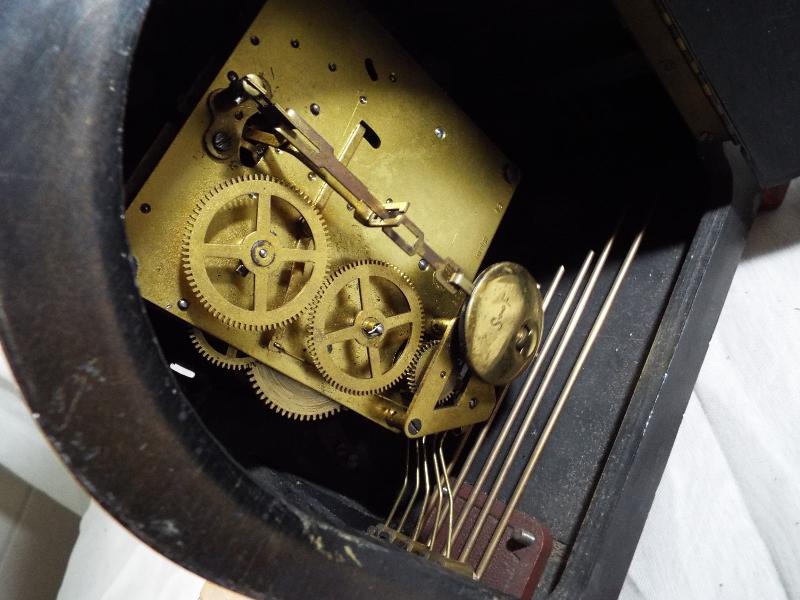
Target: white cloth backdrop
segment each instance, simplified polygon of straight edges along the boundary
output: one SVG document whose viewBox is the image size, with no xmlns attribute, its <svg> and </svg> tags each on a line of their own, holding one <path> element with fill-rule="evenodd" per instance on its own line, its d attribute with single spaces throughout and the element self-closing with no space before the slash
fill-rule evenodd
<svg viewBox="0 0 800 600">
<path fill-rule="evenodd" d="M 796 362 L 800 359 L 800 186 L 793 184 L 783 208 L 758 218 L 731 289 L 621 595 L 624 600 L 725 599 L 800 599 L 800 370 Z M 197 600 L 202 581 L 143 546 L 93 503 L 85 514 L 58 600 Z M 86 500 L 52 455 L 21 404 L 7 368 L 0 363 L 0 463 L 75 511 L 82 510 Z"/>
<path fill-rule="evenodd" d="M 742 262 L 738 269 L 635 556 L 621 597 L 625 600 L 695 598 L 800 598 L 800 365 L 800 184 L 793 182 L 783 207 L 757 217 Z"/>
<path fill-rule="evenodd" d="M 57 600 L 198 600 L 204 580 L 164 558 L 139 541 L 101 509 L 96 503 L 92 502 L 82 520 L 79 538 L 69 562 L 64 580 Z"/>
</svg>

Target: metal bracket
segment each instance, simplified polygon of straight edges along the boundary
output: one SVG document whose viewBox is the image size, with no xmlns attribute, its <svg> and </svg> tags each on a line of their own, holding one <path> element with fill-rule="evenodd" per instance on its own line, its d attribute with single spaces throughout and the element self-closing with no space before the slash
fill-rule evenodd
<svg viewBox="0 0 800 600">
<path fill-rule="evenodd" d="M 466 386 L 454 405 L 450 406 L 437 407 L 436 404 L 441 397 L 450 371 L 455 366 L 452 357 L 452 346 L 457 321 L 453 319 L 449 324 L 423 376 L 419 389 L 412 400 L 404 416 L 402 431 L 410 438 L 417 438 L 446 430 L 465 426 L 488 419 L 495 405 L 496 398 L 494 386 L 473 375 L 469 376 Z"/>
<path fill-rule="evenodd" d="M 468 296 L 474 287 L 460 266 L 452 259 L 444 258 L 426 243 L 423 232 L 408 216 L 409 202 L 381 202 L 353 172 L 336 157 L 333 147 L 302 117 L 291 108 L 285 109 L 273 100 L 269 84 L 261 76 L 250 74 L 232 80 L 227 90 L 213 91 L 208 100 L 215 119 L 206 134 L 206 147 L 211 155 L 221 160 L 229 158 L 238 150 L 244 138 L 246 120 L 239 116 L 244 112 L 238 108 L 246 104 L 249 116 L 253 115 L 252 104 L 266 117 L 265 122 L 274 123 L 267 131 L 256 129 L 247 133 L 256 141 L 289 153 L 307 166 L 332 188 L 352 207 L 357 220 L 367 227 L 380 227 L 406 254 L 419 256 L 421 265 L 433 269 L 437 281 L 450 293 L 465 292 Z M 397 230 L 401 224 L 415 237 L 412 243 L 406 242 Z M 232 120 L 222 114 L 235 114 Z"/>
</svg>

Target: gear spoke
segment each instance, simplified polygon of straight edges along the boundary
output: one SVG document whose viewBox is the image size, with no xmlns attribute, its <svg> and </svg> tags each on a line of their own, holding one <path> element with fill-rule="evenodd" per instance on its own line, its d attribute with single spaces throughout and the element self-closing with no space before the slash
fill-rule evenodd
<svg viewBox="0 0 800 600">
<path fill-rule="evenodd" d="M 269 194 L 257 194 L 257 205 L 256 230 L 260 235 L 261 237 L 266 239 L 270 233 L 271 223 L 271 216 L 272 196 Z"/>
<path fill-rule="evenodd" d="M 376 346 L 368 346 L 368 352 L 370 373 L 372 378 L 380 377 L 383 373 L 381 361 L 381 356 L 380 349 Z"/>
<path fill-rule="evenodd" d="M 204 258 L 215 258 L 240 259 L 242 252 L 241 244 L 232 244 L 206 243 L 200 248 Z"/>
<path fill-rule="evenodd" d="M 329 279 L 313 303 L 307 350 L 320 374 L 336 389 L 349 394 L 361 395 L 376 394 L 388 389 L 403 377 L 420 345 L 424 319 L 422 303 L 411 282 L 397 267 L 377 261 L 365 261 L 343 267 Z M 334 325 L 330 317 L 342 314 L 356 314 L 355 320 L 348 326 Z M 338 342 L 343 342 L 352 339 L 360 346 L 359 352 L 352 352 L 353 348 L 333 346 Z M 389 328 L 407 327 L 389 336 L 385 335 Z"/>
<path fill-rule="evenodd" d="M 278 253 L 278 259 L 282 262 L 307 263 L 307 262 L 320 263 L 325 258 L 323 253 L 315 249 L 293 248 L 281 248 Z"/>
<path fill-rule="evenodd" d="M 330 345 L 344 342 L 358 337 L 361 331 L 361 327 L 353 325 L 325 334 L 323 340 L 325 344 Z"/>
<path fill-rule="evenodd" d="M 373 312 L 375 308 L 374 299 L 370 293 L 371 285 L 369 281 L 369 276 L 364 276 L 357 278 L 361 305 L 361 310 L 369 314 Z"/>
<path fill-rule="evenodd" d="M 253 273 L 255 280 L 254 284 L 253 305 L 253 309 L 256 313 L 267 311 L 267 302 L 270 285 L 268 273 L 259 270 L 254 272 Z"/>
<path fill-rule="evenodd" d="M 290 185 L 275 178 L 259 174 L 250 174 L 222 182 L 205 195 L 197 204 L 187 222 L 181 250 L 185 275 L 192 290 L 212 315 L 226 325 L 249 331 L 261 331 L 285 325 L 297 319 L 313 300 L 326 278 L 329 249 L 325 221 L 306 196 Z M 247 280 L 221 278 L 217 266 L 209 258 L 242 261 L 236 272 Z M 293 261 L 312 264 L 314 268 L 300 269 L 303 277 L 284 277 L 281 262 L 289 264 Z M 300 219 L 305 224 L 301 236 L 296 229 Z M 314 250 L 302 250 L 294 245 L 307 245 Z M 293 215 L 287 220 L 284 214 Z"/>
<path fill-rule="evenodd" d="M 414 322 L 414 314 L 409 310 L 408 312 L 402 313 L 385 318 L 382 322 L 386 331 L 410 324 Z"/>
</svg>

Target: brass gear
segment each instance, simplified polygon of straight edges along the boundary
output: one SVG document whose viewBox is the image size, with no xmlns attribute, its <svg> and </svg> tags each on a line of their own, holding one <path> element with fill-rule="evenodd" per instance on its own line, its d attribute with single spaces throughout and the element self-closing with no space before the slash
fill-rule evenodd
<svg viewBox="0 0 800 600">
<path fill-rule="evenodd" d="M 197 328 L 193 327 L 190 331 L 190 338 L 192 343 L 201 355 L 217 366 L 234 370 L 239 370 L 250 366 L 256 362 L 255 359 L 245 354 L 236 348 L 223 341 L 219 340 Z"/>
<path fill-rule="evenodd" d="M 195 294 L 210 313 L 228 325 L 247 330 L 271 329 L 291 322 L 307 307 L 322 284 L 327 273 L 328 253 L 327 231 L 323 219 L 304 194 L 291 185 L 270 176 L 252 174 L 225 181 L 215 187 L 197 204 L 188 220 L 183 240 L 182 257 L 186 277 Z"/>
<path fill-rule="evenodd" d="M 309 330 L 308 351 L 315 365 L 326 380 L 338 390 L 357 395 L 375 394 L 386 390 L 402 378 L 419 347 L 423 328 L 423 309 L 421 301 L 410 280 L 396 267 L 379 261 L 364 261 L 343 267 L 328 279 L 312 304 Z"/>
<path fill-rule="evenodd" d="M 300 420 L 315 420 L 325 418 L 334 414 L 342 408 L 340 404 L 305 385 L 260 362 L 255 362 L 250 369 L 250 380 L 259 396 L 264 400 L 268 406 L 280 414 L 287 417 Z"/>
<path fill-rule="evenodd" d="M 406 374 L 406 382 L 410 391 L 415 394 L 419 389 L 422 379 L 441 340 L 432 340 L 422 344 L 419 349 L 415 354 L 411 364 Z M 458 379 L 455 374 L 451 371 L 440 398 L 437 402 L 437 406 L 442 406 L 448 404 L 458 393 Z"/>
</svg>

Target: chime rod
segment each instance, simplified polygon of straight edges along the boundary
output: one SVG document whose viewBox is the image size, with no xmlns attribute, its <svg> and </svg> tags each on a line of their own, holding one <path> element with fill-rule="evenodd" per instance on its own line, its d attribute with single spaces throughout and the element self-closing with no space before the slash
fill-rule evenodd
<svg viewBox="0 0 800 600">
<path fill-rule="evenodd" d="M 537 357 L 532 367 L 527 374 L 522 389 L 513 400 L 511 412 L 506 419 L 490 452 L 477 477 L 471 492 L 462 508 L 453 533 L 458 536 L 468 517 L 470 512 L 483 488 L 490 473 L 501 452 L 507 438 L 510 433 L 538 375 L 569 313 L 582 286 L 594 256 L 594 251 L 589 251 L 560 309 L 545 341 L 540 349 Z M 501 399 L 509 392 L 509 386 L 505 387 Z M 484 502 L 484 508 L 488 505 Z"/>
<path fill-rule="evenodd" d="M 537 391 L 509 451 L 505 457 L 495 481 L 489 493 L 461 552 L 459 557 L 459 561 L 466 561 L 476 542 L 480 532 L 490 513 L 490 509 L 493 505 L 517 455 L 545 394 L 546 393 L 564 354 L 573 336 L 603 269 L 616 235 L 616 231 L 606 243 L 596 263 L 565 330 L 562 338 L 550 362 Z M 529 392 L 529 386 L 525 386 L 524 393 Z M 519 399 L 524 398 L 524 394 L 520 394 Z M 585 260 L 584 266 L 588 265 Z"/>
<path fill-rule="evenodd" d="M 510 385 L 506 385 L 499 397 L 490 418 L 483 424 L 459 473 L 459 475 L 453 487 L 454 494 L 457 494 L 481 447 L 491 426 L 508 391 Z M 549 287 L 542 304 L 543 311 L 546 311 L 556 291 L 565 272 L 564 265 L 560 266 Z M 540 350 L 539 355 L 543 354 Z"/>
<path fill-rule="evenodd" d="M 575 363 L 537 443 L 512 494 L 477 567 L 476 574 L 479 578 L 483 575 L 517 505 L 547 442 L 556 424 L 581 370 L 607 317 L 642 241 L 645 229 L 643 227 L 633 241 L 608 293 L 598 315 Z"/>
</svg>

